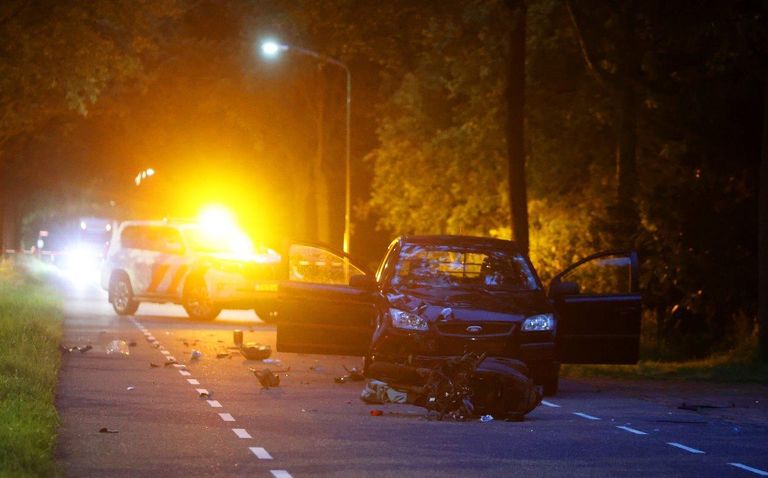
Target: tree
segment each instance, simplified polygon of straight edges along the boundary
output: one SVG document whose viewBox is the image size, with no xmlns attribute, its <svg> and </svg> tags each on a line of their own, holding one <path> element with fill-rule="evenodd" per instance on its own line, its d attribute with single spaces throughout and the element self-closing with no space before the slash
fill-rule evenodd
<svg viewBox="0 0 768 478">
<path fill-rule="evenodd" d="M 509 35 L 509 70 L 507 80 L 507 129 L 506 140 L 509 158 L 508 169 L 509 199 L 511 218 L 511 224 L 512 237 L 523 251 L 527 254 L 529 247 L 529 235 L 528 212 L 525 158 L 525 111 L 526 49 L 526 23 L 527 9 L 525 0 L 508 0 L 508 4 L 513 11 L 514 21 L 513 28 Z"/>
<path fill-rule="evenodd" d="M 110 2 L 80 3 L 17 0 L 4 3 L 0 14 L 0 105 L 0 182 L 5 186 L 0 209 L 4 216 L 0 221 L 0 228 L 7 226 L 1 233 L 3 248 L 19 241 L 20 216 L 18 195 L 10 196 L 8 184 L 18 184 L 18 177 L 29 177 L 20 169 L 45 169 L 44 165 L 18 161 L 10 168 L 8 155 L 20 152 L 18 144 L 28 144 L 35 132 L 51 121 L 74 114 L 86 115 L 89 109 L 108 88 L 127 82 L 137 81 L 141 78 L 143 61 L 152 55 L 166 22 L 181 12 L 182 0 L 149 1 L 118 0 Z"/>
</svg>

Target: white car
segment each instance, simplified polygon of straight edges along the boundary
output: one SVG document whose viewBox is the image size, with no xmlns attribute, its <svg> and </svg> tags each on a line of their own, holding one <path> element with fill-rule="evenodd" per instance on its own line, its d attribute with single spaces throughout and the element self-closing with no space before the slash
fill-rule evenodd
<svg viewBox="0 0 768 478">
<path fill-rule="evenodd" d="M 101 274 L 101 286 L 108 291 L 108 299 L 118 315 L 133 315 L 141 302 L 171 303 L 182 304 L 191 319 L 214 320 L 222 309 L 254 309 L 262 320 L 269 320 L 274 309 L 281 256 L 269 249 L 254 251 L 245 235 L 238 231 L 212 231 L 194 222 L 170 221 L 125 221 L 115 230 L 107 252 Z"/>
</svg>

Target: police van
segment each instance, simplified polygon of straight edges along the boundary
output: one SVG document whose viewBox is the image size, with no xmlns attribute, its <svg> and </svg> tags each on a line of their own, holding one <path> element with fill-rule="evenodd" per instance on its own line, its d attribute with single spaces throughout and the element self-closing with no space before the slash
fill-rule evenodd
<svg viewBox="0 0 768 478">
<path fill-rule="evenodd" d="M 254 309 L 261 319 L 267 321 L 272 318 L 277 291 L 277 280 L 279 276 L 280 256 L 270 249 L 254 250 L 243 232 L 230 230 L 211 230 L 196 222 L 176 221 L 126 221 L 114 230 L 101 273 L 101 286 L 108 291 L 108 299 L 118 315 L 133 315 L 141 302 L 169 303 L 182 304 L 191 319 L 214 320 L 222 309 Z"/>
</svg>

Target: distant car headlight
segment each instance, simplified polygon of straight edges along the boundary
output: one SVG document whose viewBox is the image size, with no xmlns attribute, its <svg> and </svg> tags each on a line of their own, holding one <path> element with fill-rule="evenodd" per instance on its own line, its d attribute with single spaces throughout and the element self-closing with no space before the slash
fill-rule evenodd
<svg viewBox="0 0 768 478">
<path fill-rule="evenodd" d="M 428 331 L 428 324 L 423 318 L 415 314 L 403 311 L 398 309 L 390 308 L 390 314 L 393 326 L 396 328 L 421 331 Z"/>
<path fill-rule="evenodd" d="M 524 320 L 522 327 L 522 331 L 549 331 L 554 329 L 555 320 L 553 314 L 549 313 L 545 314 L 542 314 L 529 317 Z"/>
</svg>

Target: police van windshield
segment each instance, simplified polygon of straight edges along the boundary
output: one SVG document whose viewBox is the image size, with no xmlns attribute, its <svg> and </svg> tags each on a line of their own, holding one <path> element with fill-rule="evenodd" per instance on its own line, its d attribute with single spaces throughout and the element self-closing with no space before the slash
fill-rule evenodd
<svg viewBox="0 0 768 478">
<path fill-rule="evenodd" d="M 246 254 L 253 252 L 253 247 L 247 236 L 241 232 L 230 232 L 226 234 L 217 233 L 198 226 L 184 227 L 184 235 L 190 248 L 194 251 L 208 253 L 223 253 Z"/>
</svg>

